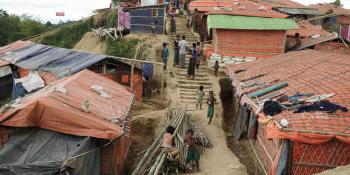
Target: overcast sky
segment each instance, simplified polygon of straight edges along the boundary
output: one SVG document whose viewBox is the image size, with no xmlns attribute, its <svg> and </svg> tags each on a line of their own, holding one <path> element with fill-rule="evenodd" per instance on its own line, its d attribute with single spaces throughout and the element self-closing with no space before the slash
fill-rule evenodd
<svg viewBox="0 0 350 175">
<path fill-rule="evenodd" d="M 25 14 L 31 15 L 39 19 L 43 22 L 52 21 L 50 22 L 56 23 L 60 20 L 64 21 L 69 20 L 78 20 L 84 17 L 90 16 L 95 8 L 96 9 L 109 7 L 110 0 L 0 0 L 0 9 L 4 9 L 9 13 L 18 15 Z M 310 4 L 322 2 L 332 2 L 335 0 L 294 0 L 303 4 Z M 346 8 L 350 8 L 350 0 L 342 0 L 342 2 Z M 55 17 L 56 12 L 65 12 L 65 17 Z"/>
<path fill-rule="evenodd" d="M 69 20 L 78 20 L 84 17 L 90 16 L 93 10 L 101 8 L 105 8 L 109 7 L 111 0 L 0 0 L 0 9 L 5 9 L 8 13 L 20 15 L 23 14 L 27 14 L 39 19 L 43 22 L 52 21 L 50 22 L 56 23 L 60 20 L 64 21 Z M 56 12 L 65 12 L 65 17 L 56 17 Z"/>
</svg>

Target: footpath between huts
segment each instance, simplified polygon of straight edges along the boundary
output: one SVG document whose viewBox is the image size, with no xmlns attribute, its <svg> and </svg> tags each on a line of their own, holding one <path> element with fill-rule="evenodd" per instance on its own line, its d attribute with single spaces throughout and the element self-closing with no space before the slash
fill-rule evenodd
<svg viewBox="0 0 350 175">
<path fill-rule="evenodd" d="M 213 146 L 212 148 L 207 148 L 201 156 L 200 163 L 200 171 L 192 174 L 214 175 L 233 175 L 231 174 L 240 175 L 246 175 L 247 171 L 245 167 L 227 146 L 226 136 L 223 130 L 222 125 L 222 119 L 221 115 L 222 111 L 222 107 L 219 95 L 220 89 L 219 80 L 224 77 L 215 77 L 211 70 L 208 69 L 206 64 L 201 64 L 201 71 L 206 73 L 207 78 L 206 82 L 211 82 L 211 87 L 214 92 L 216 98 L 218 102 L 216 105 L 214 117 L 212 123 L 208 126 L 207 111 L 207 106 L 204 101 L 202 110 L 195 110 L 194 103 L 190 104 L 190 110 L 187 114 L 191 115 L 192 119 L 200 124 L 203 128 L 205 133 L 210 140 Z M 167 73 L 168 75 L 167 82 L 166 95 L 171 102 L 169 108 L 176 107 L 184 103 L 180 97 L 179 93 L 173 93 L 179 91 L 179 80 L 187 80 L 182 76 L 178 76 L 178 71 L 187 72 L 187 69 L 178 69 L 177 67 L 173 68 L 173 49 L 174 48 L 170 47 L 170 57 L 169 57 Z M 185 26 L 184 22 L 178 18 L 177 24 L 177 28 L 182 30 L 185 35 L 190 31 Z M 172 41 L 169 39 L 170 46 L 172 45 Z"/>
</svg>

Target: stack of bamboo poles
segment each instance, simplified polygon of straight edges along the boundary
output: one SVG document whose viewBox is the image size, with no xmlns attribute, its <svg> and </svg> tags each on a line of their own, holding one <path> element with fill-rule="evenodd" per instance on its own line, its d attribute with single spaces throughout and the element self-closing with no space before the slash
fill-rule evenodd
<svg viewBox="0 0 350 175">
<path fill-rule="evenodd" d="M 158 175 L 163 170 L 163 166 L 167 156 L 167 154 L 163 152 L 161 147 L 162 143 L 162 139 L 164 134 L 166 130 L 166 126 L 152 144 L 147 151 L 131 175 L 141 175 L 145 174 L 152 175 Z M 179 151 L 180 160 L 182 164 L 185 164 L 186 157 L 187 151 L 184 141 L 186 131 L 189 125 L 189 120 L 188 115 L 186 115 L 187 110 L 187 106 L 180 109 L 176 109 L 175 111 L 170 111 L 167 113 L 167 117 L 169 120 L 168 124 L 174 127 L 175 131 L 173 135 L 175 139 L 176 146 Z"/>
<path fill-rule="evenodd" d="M 205 134 L 203 129 L 199 123 L 197 122 L 195 122 L 191 121 L 190 126 L 190 127 L 194 132 L 193 137 L 197 146 L 201 146 L 207 148 L 211 148 L 212 146 L 211 142 L 210 141 Z"/>
</svg>

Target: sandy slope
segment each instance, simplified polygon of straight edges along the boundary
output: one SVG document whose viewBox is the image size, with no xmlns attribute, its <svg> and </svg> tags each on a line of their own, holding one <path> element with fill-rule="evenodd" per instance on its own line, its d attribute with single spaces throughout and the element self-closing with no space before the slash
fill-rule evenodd
<svg viewBox="0 0 350 175">
<path fill-rule="evenodd" d="M 97 37 L 95 35 L 93 32 L 89 32 L 85 33 L 81 40 L 75 45 L 73 49 L 78 50 L 86 51 L 95 53 L 100 54 L 104 54 L 106 49 L 106 44 L 103 42 Z"/>
</svg>

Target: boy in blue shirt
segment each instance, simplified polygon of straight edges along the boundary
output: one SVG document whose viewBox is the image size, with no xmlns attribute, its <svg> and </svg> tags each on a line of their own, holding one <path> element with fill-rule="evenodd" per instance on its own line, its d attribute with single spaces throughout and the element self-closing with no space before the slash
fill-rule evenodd
<svg viewBox="0 0 350 175">
<path fill-rule="evenodd" d="M 164 64 L 164 70 L 166 70 L 167 62 L 169 55 L 169 49 L 167 48 L 167 44 L 165 43 L 163 43 L 162 55 L 162 59 Z"/>
</svg>

